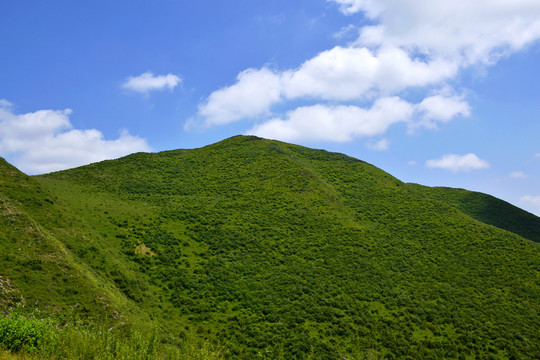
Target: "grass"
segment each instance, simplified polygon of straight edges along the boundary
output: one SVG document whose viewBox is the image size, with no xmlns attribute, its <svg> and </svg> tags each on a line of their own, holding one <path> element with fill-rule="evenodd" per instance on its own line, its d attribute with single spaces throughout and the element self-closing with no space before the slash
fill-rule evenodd
<svg viewBox="0 0 540 360">
<path fill-rule="evenodd" d="M 13 311 L 0 319 L 0 353 L 3 359 L 43 359 L 102 360 L 137 360 L 170 359 L 215 360 L 223 358 L 220 348 L 195 338 L 188 338 L 177 346 L 172 346 L 161 343 L 158 335 L 154 329 L 145 335 L 141 332 L 133 329 L 128 332 L 119 332 L 113 327 L 108 329 L 94 325 L 84 324 L 79 320 L 72 320 L 66 323 L 64 319 L 44 314 L 38 310 L 27 312 L 21 308 Z"/>
</svg>

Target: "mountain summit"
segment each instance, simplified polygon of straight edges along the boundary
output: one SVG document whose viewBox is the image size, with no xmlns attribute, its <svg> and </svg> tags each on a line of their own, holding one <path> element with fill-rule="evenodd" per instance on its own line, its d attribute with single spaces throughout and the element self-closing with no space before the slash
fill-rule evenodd
<svg viewBox="0 0 540 360">
<path fill-rule="evenodd" d="M 347 156 L 249 136 L 238 136 L 198 149 L 134 154 L 123 158 L 30 178 L 4 163 L 0 177 L 2 216 L 0 238 L 4 259 L 0 274 L 29 301 L 49 288 L 48 305 L 64 306 L 77 297 L 93 320 L 156 325 L 172 339 L 191 333 L 222 344 L 230 358 L 376 358 L 456 358 L 460 357 L 531 358 L 540 357 L 539 218 L 487 195 L 461 190 L 406 184 L 370 164 Z M 22 270 L 46 264 L 54 255 L 70 266 L 50 270 L 51 277 L 24 276 Z M 24 247 L 37 231 L 54 251 L 48 257 Z M 81 283 L 59 280 L 61 274 L 70 274 Z M 100 319 L 100 305 L 109 311 L 109 319 Z M 13 227 L 15 209 L 23 220 Z"/>
</svg>

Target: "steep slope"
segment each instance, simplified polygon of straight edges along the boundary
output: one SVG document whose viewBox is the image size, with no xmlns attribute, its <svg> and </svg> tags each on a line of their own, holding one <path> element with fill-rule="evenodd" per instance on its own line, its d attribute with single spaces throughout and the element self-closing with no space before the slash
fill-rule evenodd
<svg viewBox="0 0 540 360">
<path fill-rule="evenodd" d="M 117 325 L 128 321 L 120 311 L 127 313 L 137 313 L 121 293 L 116 289 L 111 281 L 101 278 L 83 261 L 79 257 L 81 249 L 93 247 L 93 239 L 99 236 L 79 218 L 75 217 L 66 210 L 56 196 L 44 188 L 33 179 L 25 175 L 0 158 L 0 253 L 2 257 L 0 263 L 0 303 L 3 308 L 21 303 L 33 306 L 45 307 L 60 314 L 67 314 L 71 311 L 75 311 L 91 319 L 99 318 L 101 323 Z M 94 247 L 94 256 L 99 257 L 99 251 Z"/>
<path fill-rule="evenodd" d="M 94 240 L 104 259 L 81 256 L 98 276 L 112 279 L 124 295 L 173 334 L 194 329 L 202 336 L 222 341 L 232 358 L 305 358 L 311 355 L 322 359 L 380 357 L 392 358 L 497 357 L 535 358 L 540 356 L 539 281 L 540 248 L 537 243 L 474 219 L 454 206 L 425 195 L 365 162 L 342 155 L 251 137 L 235 137 L 201 149 L 168 151 L 156 154 L 139 154 L 34 178 L 101 235 Z M 74 243 L 75 252 L 85 248 Z"/>
<path fill-rule="evenodd" d="M 472 217 L 477 220 L 517 234 L 523 237 L 536 242 L 540 242 L 540 218 L 497 198 L 486 194 L 459 189 L 440 187 L 434 187 L 432 188 L 416 184 L 407 184 L 408 187 L 420 194 L 433 199 L 441 201 L 456 208 L 460 211 Z"/>
</svg>

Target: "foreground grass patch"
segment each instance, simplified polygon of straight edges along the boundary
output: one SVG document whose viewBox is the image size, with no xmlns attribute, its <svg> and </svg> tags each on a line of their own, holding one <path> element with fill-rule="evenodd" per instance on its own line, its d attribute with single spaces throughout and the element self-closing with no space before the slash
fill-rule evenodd
<svg viewBox="0 0 540 360">
<path fill-rule="evenodd" d="M 135 329 L 117 332 L 112 328 L 107 329 L 90 325 L 83 325 L 76 322 L 62 323 L 37 311 L 27 313 L 17 310 L 0 319 L 0 358 L 9 360 L 60 359 L 89 360 L 144 360 L 167 359 L 217 360 L 223 358 L 221 350 L 214 345 L 191 336 L 187 336 L 184 342 L 175 347 L 161 342 L 156 331 L 145 334 Z"/>
</svg>

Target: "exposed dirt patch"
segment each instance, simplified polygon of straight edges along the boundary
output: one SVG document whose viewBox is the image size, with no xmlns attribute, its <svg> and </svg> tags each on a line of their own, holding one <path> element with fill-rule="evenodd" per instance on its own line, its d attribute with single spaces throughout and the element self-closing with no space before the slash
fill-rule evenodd
<svg viewBox="0 0 540 360">
<path fill-rule="evenodd" d="M 148 257 L 156 256 L 156 254 L 148 247 L 144 244 L 138 244 L 135 249 L 135 253 L 142 256 L 150 256 Z"/>
</svg>

